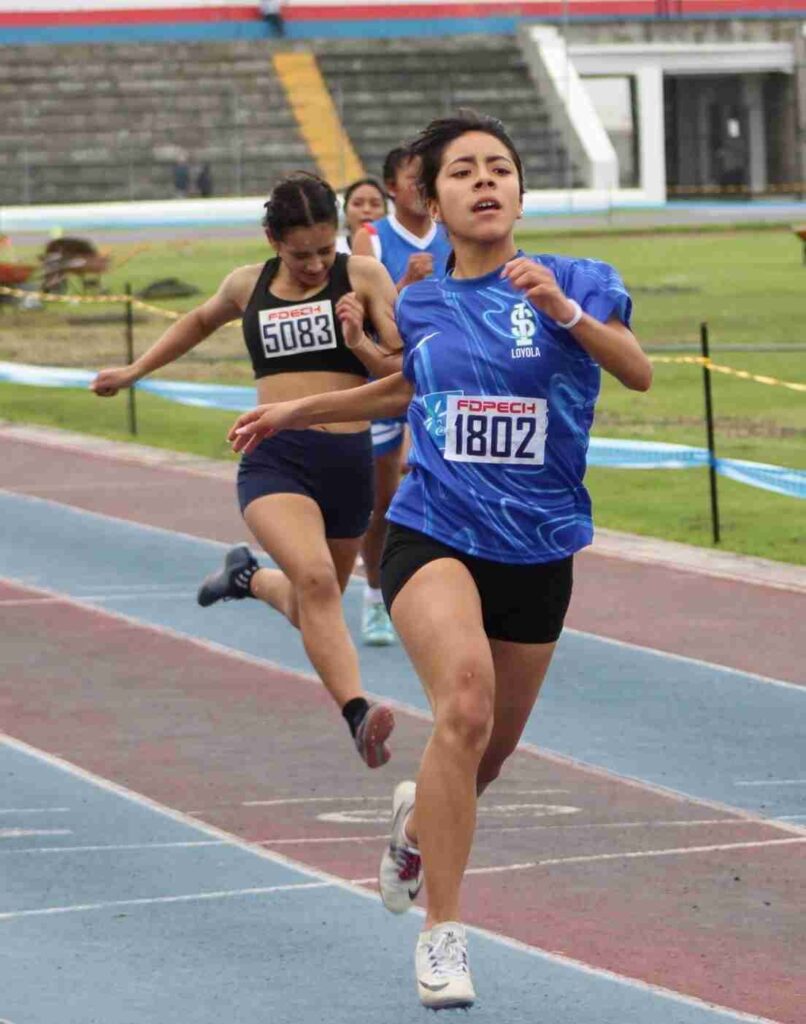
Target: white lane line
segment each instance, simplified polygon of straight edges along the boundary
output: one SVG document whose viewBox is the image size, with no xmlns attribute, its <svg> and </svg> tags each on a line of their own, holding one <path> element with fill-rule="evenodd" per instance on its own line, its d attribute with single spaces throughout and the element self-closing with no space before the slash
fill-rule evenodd
<svg viewBox="0 0 806 1024">
<path fill-rule="evenodd" d="M 11 828 L 0 828 L 0 839 L 8 839 L 41 836 L 71 835 L 74 833 L 69 829 L 33 829 Z"/>
<path fill-rule="evenodd" d="M 260 807 L 324 803 L 364 803 L 375 802 L 390 803 L 389 794 L 382 796 L 328 796 L 244 801 L 238 806 L 247 807 Z M 564 793 L 570 792 L 566 789 L 544 788 L 545 789 L 521 790 L 511 793 L 496 791 L 500 796 L 512 796 Z M 207 813 L 202 811 L 194 811 L 186 813 Z"/>
<path fill-rule="evenodd" d="M 756 823 L 771 826 L 789 834 L 806 835 L 806 828 L 793 822 L 765 818 L 752 812 L 718 801 L 699 797 L 632 776 L 622 774 L 562 753 L 522 741 L 516 749 L 545 761 L 562 765 L 595 777 L 666 797 L 680 803 L 696 804 L 714 811 L 743 818 Z M 120 611 L 113 611 L 48 589 L 38 584 L 26 583 L 0 575 L 0 583 L 22 587 L 57 598 L 65 604 L 78 607 L 91 614 L 123 622 L 135 628 L 190 644 L 203 650 L 228 657 L 253 667 L 275 671 L 321 689 L 321 681 L 315 677 L 264 658 L 247 654 L 237 649 L 213 641 L 202 639 L 169 627 L 146 622 Z M 420 708 L 400 700 L 368 692 L 369 699 L 381 700 L 390 707 L 423 722 L 432 723 L 432 715 Z M 170 531 L 155 527 L 146 527 L 170 536 Z M 121 523 L 112 517 L 100 517 Z M 230 547 L 221 543 L 222 548 Z"/>
<path fill-rule="evenodd" d="M 561 858 L 551 858 L 538 861 L 494 867 L 468 869 L 465 874 L 487 874 L 504 872 L 514 870 L 527 870 L 539 867 L 604 861 L 638 859 L 655 857 L 678 856 L 691 854 L 717 852 L 804 843 L 806 839 L 791 838 L 772 840 L 658 850 L 586 855 Z"/>
<path fill-rule="evenodd" d="M 164 591 L 145 594 L 120 592 L 82 595 L 82 600 L 101 603 L 120 601 L 131 601 L 146 597 L 152 600 L 196 599 L 196 591 Z M 40 598 L 0 599 L 0 607 L 11 607 L 44 606 L 64 603 L 64 599 L 55 597 L 51 598 L 44 597 Z"/>
<path fill-rule="evenodd" d="M 774 779 L 772 780 L 758 780 L 738 781 L 734 782 L 734 786 L 765 786 L 769 785 L 773 786 L 780 785 L 806 785 L 806 779 Z"/>
<path fill-rule="evenodd" d="M 146 597 L 149 601 L 162 600 L 169 600 L 174 601 L 178 599 L 191 600 L 195 602 L 197 591 L 177 591 L 170 592 L 157 592 L 145 594 L 127 594 L 123 593 L 111 594 L 94 594 L 82 595 L 83 600 L 101 604 L 122 601 L 133 601 Z"/>
<path fill-rule="evenodd" d="M 686 664 L 693 665 L 728 674 L 744 677 L 751 681 L 775 686 L 797 692 L 806 697 L 806 682 L 800 683 L 782 680 L 745 670 L 655 648 L 645 646 L 576 629 L 565 627 L 563 632 L 589 639 L 609 645 L 665 658 Z"/>
<path fill-rule="evenodd" d="M 551 817 L 581 813 L 579 808 L 574 806 L 537 804 L 519 804 L 515 805 L 480 805 L 477 811 L 479 818 L 492 817 L 514 818 L 523 817 Z M 320 813 L 316 817 L 316 821 L 336 824 L 347 825 L 362 824 L 383 825 L 387 823 L 389 817 L 386 809 L 376 809 L 359 808 Z"/>
<path fill-rule="evenodd" d="M 196 581 L 188 580 L 179 582 L 175 581 L 167 584 L 134 584 L 90 585 L 80 586 L 76 588 L 80 597 L 84 599 L 91 595 L 100 595 L 105 596 L 127 594 L 138 596 L 150 596 L 168 592 L 176 592 L 179 586 L 184 586 L 190 589 L 181 592 L 187 593 L 191 591 L 195 594 Z"/>
<path fill-rule="evenodd" d="M 64 807 L 52 807 L 48 808 L 0 808 L 0 815 L 7 814 L 23 814 L 46 813 L 66 813 L 70 811 L 70 808 Z"/>
<path fill-rule="evenodd" d="M 153 843 L 118 844 L 51 847 L 32 847 L 0 850 L 0 856 L 8 856 L 16 854 L 43 854 L 85 852 L 113 852 L 137 850 L 180 849 L 227 845 L 224 840 L 202 840 L 198 841 Z"/>
<path fill-rule="evenodd" d="M 331 882 L 311 882 L 231 890 L 217 891 L 169 896 L 132 899 L 31 909 L 18 911 L 0 912 L 0 921 L 39 916 L 43 916 L 108 909 L 127 906 L 139 906 L 215 900 L 237 897 L 265 895 L 296 890 L 307 890 L 331 887 Z"/>
<path fill-rule="evenodd" d="M 612 829 L 663 827 L 689 827 L 723 825 L 747 825 L 751 823 L 739 819 L 704 819 L 687 821 L 617 822 L 611 823 L 508 826 L 504 827 L 490 826 L 477 828 L 476 834 L 545 830 L 550 832 L 565 829 Z M 17 854 L 39 854 L 134 851 L 138 850 L 191 849 L 227 845 L 226 840 L 201 840 L 199 841 L 88 845 L 41 847 L 27 847 L 11 849 L 0 849 L 0 856 L 9 856 Z M 389 839 L 388 832 L 372 835 L 312 837 L 288 837 L 273 839 L 257 839 L 251 841 L 261 846 L 304 845 L 375 842 Z"/>
<path fill-rule="evenodd" d="M 524 862 L 466 869 L 465 875 L 478 875 L 501 874 L 509 872 L 531 870 L 541 867 L 607 861 L 637 859 L 724 851 L 740 849 L 786 845 L 806 842 L 806 839 L 791 838 L 774 840 L 658 850 L 586 855 L 560 858 L 548 858 L 536 861 Z M 353 884 L 362 885 L 377 884 L 377 875 L 365 878 L 350 879 Z"/>
<path fill-rule="evenodd" d="M 476 835 L 526 832 L 527 831 L 541 831 L 616 829 L 642 828 L 689 827 L 728 825 L 752 826 L 756 824 L 742 819 L 700 819 L 688 821 L 662 821 L 601 823 L 505 826 L 477 826 Z M 318 837 L 303 837 L 253 840 L 259 844 L 267 846 L 284 845 L 296 845 L 352 842 L 357 843 L 375 841 L 389 838 L 389 832 L 372 835 Z"/>
<path fill-rule="evenodd" d="M 27 501 L 69 511 L 79 517 L 92 518 L 136 531 L 140 530 L 157 534 L 173 540 L 179 538 L 228 550 L 233 545 L 181 531 L 125 519 L 100 512 L 87 510 L 67 503 L 30 494 L 20 494 L 1 487 L 0 492 Z M 806 686 L 695 658 L 566 627 L 563 632 L 573 634 L 603 643 L 703 667 L 712 670 L 745 677 L 749 680 L 777 686 L 800 692 L 806 696 Z M 363 577 L 352 573 L 348 586 L 364 586 L 365 581 Z M 8 584 L 26 585 L 6 578 Z M 242 539 L 234 543 L 243 543 Z M 40 587 L 30 589 L 45 589 Z M 322 685 L 317 679 L 317 685 Z"/>
<path fill-rule="evenodd" d="M 0 742 L 18 751 L 124 799 L 138 806 L 147 808 L 171 820 L 180 822 L 192 829 L 225 841 L 229 845 L 290 869 L 340 890 L 374 902 L 379 900 L 377 894 L 362 886 L 246 841 L 217 827 L 190 817 L 152 799 L 95 774 L 53 754 L 48 753 L 0 732 Z M 746 1024 L 782 1024 L 777 1021 L 725 1007 L 658 985 L 592 965 L 568 956 L 527 944 L 492 930 L 472 926 L 467 929 L 474 934 L 536 959 L 576 970 L 589 976 L 607 980 L 630 989 L 646 992 L 674 1003 L 707 1010 L 716 1015 Z M 422 908 L 412 908 L 411 913 L 425 918 Z"/>
</svg>

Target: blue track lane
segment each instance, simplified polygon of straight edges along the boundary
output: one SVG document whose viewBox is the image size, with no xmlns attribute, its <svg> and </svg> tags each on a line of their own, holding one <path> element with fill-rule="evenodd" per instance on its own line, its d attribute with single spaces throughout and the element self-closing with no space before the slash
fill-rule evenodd
<svg viewBox="0 0 806 1024">
<path fill-rule="evenodd" d="M 541 699 L 523 738 L 529 742 L 650 783 L 667 786 L 694 797 L 719 801 L 770 817 L 806 814 L 806 786 L 741 786 L 746 781 L 803 779 L 802 720 L 806 690 L 777 686 L 745 674 L 569 632 L 562 639 Z M 6 528 L 0 546 L 0 574 L 199 638 L 206 639 L 295 670 L 312 672 L 297 633 L 273 612 L 251 600 L 201 609 L 195 604 L 195 591 L 202 577 L 221 563 L 223 545 L 98 515 L 40 499 L 0 491 L 0 517 Z M 367 689 L 426 711 L 424 695 L 401 648 L 360 649 Z M 356 636 L 361 603 L 361 584 L 350 586 L 345 599 L 348 622 Z"/>
<path fill-rule="evenodd" d="M 25 814 L 27 828 L 57 827 L 68 835 L 3 839 L 0 857 L 0 1013 L 7 1024 L 160 1024 L 172 1020 L 206 1024 L 258 1021 L 286 1024 L 353 1024 L 357 1021 L 390 1024 L 429 1019 L 414 997 L 412 951 L 422 919 L 417 913 L 394 919 L 375 899 L 336 885 L 317 886 L 324 878 L 218 838 L 202 828 L 43 759 L 34 752 L 0 742 L 0 807 L 43 808 L 42 815 Z M 480 998 L 472 1014 L 473 1024 L 533 1024 L 537 1019 L 559 1024 L 711 1024 L 756 1019 L 713 1009 L 505 944 L 494 937 L 474 933 L 470 946 Z M 106 850 L 63 849 L 104 845 Z"/>
</svg>

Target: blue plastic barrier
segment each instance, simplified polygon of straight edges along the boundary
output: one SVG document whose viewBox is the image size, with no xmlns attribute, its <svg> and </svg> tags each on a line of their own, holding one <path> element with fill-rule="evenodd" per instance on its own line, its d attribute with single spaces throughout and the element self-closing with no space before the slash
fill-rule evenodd
<svg viewBox="0 0 806 1024">
<path fill-rule="evenodd" d="M 709 465 L 710 459 L 708 449 L 668 443 L 593 437 L 590 442 L 587 465 L 626 469 L 682 469 Z M 136 389 L 185 405 L 221 409 L 237 412 L 248 410 L 256 404 L 255 388 L 144 379 L 136 384 Z M 741 460 L 716 458 L 715 469 L 722 475 L 750 486 L 801 499 L 806 498 L 806 471 Z M 0 382 L 45 387 L 87 388 L 96 375 L 90 371 L 0 362 Z"/>
</svg>

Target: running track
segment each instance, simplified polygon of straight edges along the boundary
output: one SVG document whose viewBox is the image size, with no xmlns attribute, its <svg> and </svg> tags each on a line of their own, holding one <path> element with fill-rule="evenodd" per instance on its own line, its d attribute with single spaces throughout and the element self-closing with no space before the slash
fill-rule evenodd
<svg viewBox="0 0 806 1024">
<path fill-rule="evenodd" d="M 0 641 L 5 656 L 0 711 L 7 740 L 0 748 L 0 930 L 0 1018 L 14 1024 L 163 1022 L 173 1015 L 192 1021 L 397 1022 L 420 1019 L 411 976 L 411 953 L 420 917 L 392 918 L 381 911 L 372 891 L 392 785 L 413 772 L 428 729 L 425 701 L 401 650 L 361 651 L 367 686 L 399 704 L 393 763 L 375 774 L 362 770 L 291 629 L 254 601 L 201 610 L 193 602 L 197 582 L 220 561 L 223 545 L 245 538 L 232 495 L 232 467 L 138 455 L 101 445 L 78 446 L 43 433 L 4 428 L 0 472 Z M 804 592 L 793 573 L 753 583 L 591 552 L 580 556 L 570 623 L 522 750 L 484 801 L 466 892 L 466 919 L 479 929 L 470 948 L 479 995 L 475 1020 L 561 1024 L 711 1024 L 721 1020 L 802 1022 L 806 813 L 803 729 Z M 345 596 L 349 621 L 357 624 L 360 586 Z"/>
</svg>

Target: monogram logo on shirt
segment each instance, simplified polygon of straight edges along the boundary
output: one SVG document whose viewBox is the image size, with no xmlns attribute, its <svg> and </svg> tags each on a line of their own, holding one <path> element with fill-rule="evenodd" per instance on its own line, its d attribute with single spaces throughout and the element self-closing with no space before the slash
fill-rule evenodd
<svg viewBox="0 0 806 1024">
<path fill-rule="evenodd" d="M 537 331 L 537 325 L 535 321 L 534 314 L 530 307 L 524 302 L 519 302 L 513 307 L 510 318 L 512 336 L 514 337 L 518 346 L 527 346 L 531 344 L 531 340 Z"/>
<path fill-rule="evenodd" d="M 533 310 L 526 302 L 519 302 L 512 309 L 510 317 L 511 333 L 516 343 L 516 347 L 511 351 L 512 358 L 519 358 L 540 356 L 540 349 L 532 344 L 532 340 L 537 331 L 537 324 Z"/>
</svg>

